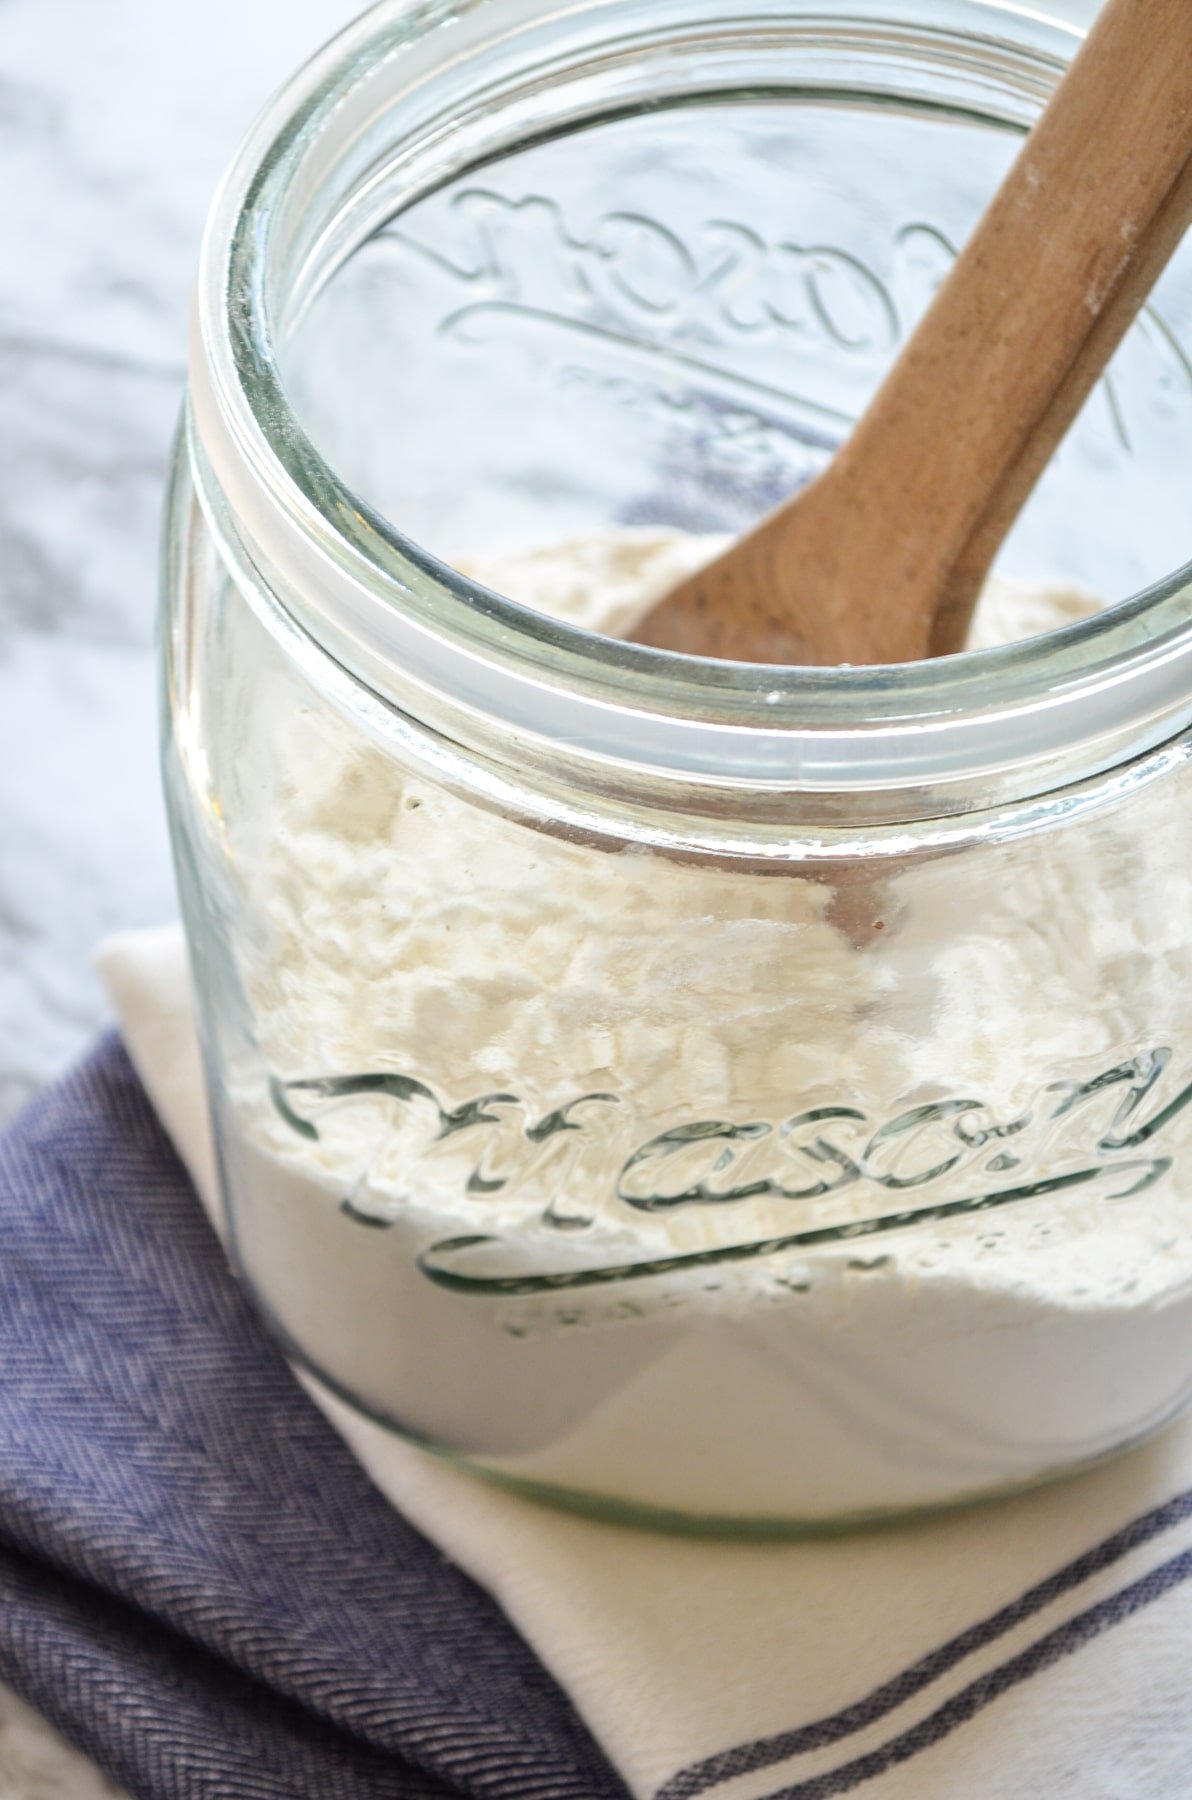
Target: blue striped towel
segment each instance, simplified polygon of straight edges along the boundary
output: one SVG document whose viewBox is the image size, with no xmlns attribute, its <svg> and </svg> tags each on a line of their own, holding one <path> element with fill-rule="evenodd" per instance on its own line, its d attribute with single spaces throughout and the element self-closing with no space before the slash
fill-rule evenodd
<svg viewBox="0 0 1192 1800">
<path fill-rule="evenodd" d="M 856 1792 L 871 1800 L 1176 1800 L 1192 1797 L 1192 1419 L 1083 1478 L 1009 1502 L 851 1538 L 768 1545 L 669 1540 L 548 1512 L 431 1460 L 312 1389 L 329 1435 L 245 1314 L 201 1217 L 123 1065 L 111 1051 L 23 1125 L 0 1204 L 19 1216 L 34 1201 L 30 1259 L 0 1258 L 0 1292 L 25 1296 L 12 1418 L 0 1517 L 26 1579 L 39 1568 L 52 1589 L 30 1632 L 0 1622 L 0 1668 L 139 1793 L 211 1796 L 466 1793 L 664 1800 L 821 1800 Z M 114 943 L 103 965 L 135 1062 L 212 1218 L 219 1217 L 181 937 L 175 930 Z M 78 1430 L 68 1479 L 42 1469 L 49 1534 L 43 1541 L 14 1508 L 33 1444 L 39 1468 Z M 136 1659 L 119 1635 L 127 1626 L 170 1650 Z M 210 1490 L 194 1475 L 197 1444 L 219 1463 Z M 61 1594 L 75 1597 L 73 1633 Z"/>
</svg>

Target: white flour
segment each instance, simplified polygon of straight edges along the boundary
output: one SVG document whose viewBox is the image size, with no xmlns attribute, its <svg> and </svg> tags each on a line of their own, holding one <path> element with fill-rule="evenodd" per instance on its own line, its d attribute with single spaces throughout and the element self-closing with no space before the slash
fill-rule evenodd
<svg viewBox="0 0 1192 1800">
<path fill-rule="evenodd" d="M 1131 1130 L 1179 1090 L 1179 1070 L 1151 1062 L 1083 1094 L 1077 1089 L 1130 1058 L 1188 1037 L 1179 934 L 1143 945 L 1131 880 L 1095 887 L 1075 850 L 1040 838 L 908 872 L 886 939 L 863 954 L 831 920 L 825 885 L 592 850 L 506 822 L 410 776 L 323 711 L 297 711 L 276 747 L 272 841 L 239 849 L 262 937 L 241 968 L 260 1056 L 280 1085 L 270 1098 L 252 1073 L 234 1088 L 226 1136 L 242 1257 L 267 1307 L 318 1368 L 385 1418 L 509 1474 L 692 1513 L 809 1518 L 931 1503 L 1031 1479 L 1152 1428 L 1184 1400 L 1192 1361 L 1192 1252 L 1177 1184 L 1112 1121 L 1132 1092 Z M 473 566 L 485 582 L 539 609 L 614 633 L 715 547 L 709 540 L 625 531 Z M 1005 642 L 1091 610 L 1088 595 L 995 582 L 981 607 L 974 642 Z M 1090 826 L 1088 869 L 1112 866 L 1117 824 Z M 940 1204 L 956 1215 L 890 1234 L 879 1221 Z M 1055 1177 L 1071 1182 L 1072 1195 L 997 1197 Z M 1161 913 L 1167 863 L 1142 872 Z M 858 1235 L 810 1243 L 790 1239 L 843 1226 Z"/>
</svg>

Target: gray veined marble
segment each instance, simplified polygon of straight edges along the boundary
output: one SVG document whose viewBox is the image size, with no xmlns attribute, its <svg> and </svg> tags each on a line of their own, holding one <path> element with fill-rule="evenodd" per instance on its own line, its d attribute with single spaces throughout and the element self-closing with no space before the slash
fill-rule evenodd
<svg viewBox="0 0 1192 1800">
<path fill-rule="evenodd" d="M 77 1054 L 102 1021 L 104 1008 L 88 962 L 96 939 L 114 928 L 162 920 L 175 910 L 158 788 L 153 643 L 158 522 L 164 468 L 182 389 L 186 310 L 204 212 L 222 166 L 268 92 L 314 47 L 358 10 L 348 0 L 204 0 L 202 7 L 153 0 L 0 0 L 0 1115 Z"/>
</svg>

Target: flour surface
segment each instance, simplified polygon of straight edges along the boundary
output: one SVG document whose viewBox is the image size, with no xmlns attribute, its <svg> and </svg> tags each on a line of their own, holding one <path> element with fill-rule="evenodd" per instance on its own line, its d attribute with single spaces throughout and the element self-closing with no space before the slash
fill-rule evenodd
<svg viewBox="0 0 1192 1800">
<path fill-rule="evenodd" d="M 1192 1240 L 1176 1182 L 1090 1164 L 1129 1092 L 1151 1107 L 1145 1068 L 1099 1083 L 1165 1019 L 1173 1036 L 1188 1024 L 1178 931 L 1153 955 L 1174 860 L 1142 872 L 1157 919 L 1139 919 L 1137 883 L 1103 878 L 1134 842 L 1112 818 L 1064 844 L 1038 838 L 903 871 L 887 937 L 863 952 L 832 920 L 833 888 L 808 876 L 771 877 L 572 843 L 497 816 L 395 765 L 326 712 L 303 707 L 287 721 L 274 753 L 275 831 L 242 854 L 261 939 L 242 954 L 242 982 L 270 1089 L 254 1074 L 231 1092 L 229 1142 L 242 1250 L 274 1313 L 318 1366 L 388 1419 L 508 1473 L 694 1512 L 814 1516 L 929 1503 L 1035 1478 L 1152 1427 L 1183 1402 L 1192 1355 Z M 720 542 L 635 529 L 472 563 L 474 577 L 530 607 L 615 635 Z M 994 581 L 983 598 L 973 640 L 987 646 L 1082 616 L 1097 604 L 1087 593 Z M 1075 1179 L 1079 1198 L 996 1199 L 1058 1177 Z M 922 1206 L 947 1217 L 895 1231 L 881 1221 Z"/>
</svg>

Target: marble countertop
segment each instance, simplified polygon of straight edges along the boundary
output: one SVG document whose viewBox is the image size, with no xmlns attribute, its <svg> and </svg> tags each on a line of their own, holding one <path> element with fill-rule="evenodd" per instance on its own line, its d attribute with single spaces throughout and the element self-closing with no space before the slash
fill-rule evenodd
<svg viewBox="0 0 1192 1800">
<path fill-rule="evenodd" d="M 210 0 L 201 7 L 151 0 L 4 0 L 0 11 L 0 319 L 0 1117 L 76 1055 L 105 1018 L 89 955 L 105 931 L 169 918 L 176 907 L 158 785 L 153 648 L 158 523 L 165 462 L 181 396 L 188 296 L 206 207 L 221 170 L 255 112 L 291 68 L 358 10 L 351 0 Z"/>
</svg>

